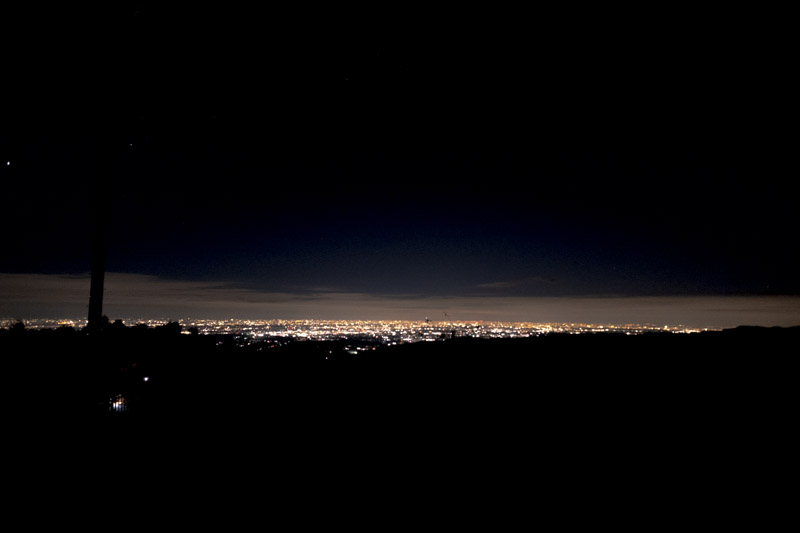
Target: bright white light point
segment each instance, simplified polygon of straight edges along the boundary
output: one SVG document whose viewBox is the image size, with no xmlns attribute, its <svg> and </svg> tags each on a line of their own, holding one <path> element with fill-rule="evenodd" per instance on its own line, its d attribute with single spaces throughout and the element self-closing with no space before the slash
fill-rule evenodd
<svg viewBox="0 0 800 533">
<path fill-rule="evenodd" d="M 149 377 L 144 377 L 143 380 L 145 382 L 149 381 Z"/>
<path fill-rule="evenodd" d="M 7 161 L 6 165 L 9 166 L 10 166 L 11 162 L 9 161 Z"/>
</svg>

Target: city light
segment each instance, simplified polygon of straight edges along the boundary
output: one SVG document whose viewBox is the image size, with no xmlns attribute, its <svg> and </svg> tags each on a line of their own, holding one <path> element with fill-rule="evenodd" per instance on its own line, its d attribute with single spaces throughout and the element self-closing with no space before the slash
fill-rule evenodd
<svg viewBox="0 0 800 533">
<path fill-rule="evenodd" d="M 384 320 L 318 320 L 312 319 L 290 320 L 253 320 L 231 319 L 221 320 L 197 319 L 182 319 L 177 321 L 181 326 L 183 335 L 195 331 L 201 335 L 219 335 L 232 337 L 239 344 L 249 344 L 262 343 L 266 346 L 274 347 L 287 342 L 356 340 L 373 344 L 393 345 L 418 342 L 434 342 L 462 338 L 524 338 L 552 334 L 580 334 L 613 333 L 635 335 L 651 332 L 692 333 L 708 330 L 687 327 L 682 325 L 551 323 L 476 321 Z M 65 327 L 83 328 L 86 321 L 57 319 L 26 320 L 25 327 L 33 329 Z M 127 326 L 144 325 L 150 327 L 164 326 L 170 320 L 130 319 L 121 321 Z"/>
</svg>

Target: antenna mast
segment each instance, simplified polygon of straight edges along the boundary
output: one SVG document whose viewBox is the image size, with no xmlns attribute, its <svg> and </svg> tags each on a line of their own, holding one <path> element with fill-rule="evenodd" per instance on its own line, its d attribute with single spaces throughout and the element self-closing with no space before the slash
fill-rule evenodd
<svg viewBox="0 0 800 533">
<path fill-rule="evenodd" d="M 95 166 L 93 178 L 93 205 L 95 213 L 94 228 L 92 247 L 91 280 L 88 319 L 88 328 L 97 329 L 102 324 L 103 306 L 104 277 L 106 265 L 106 259 L 108 216 L 108 182 L 111 177 L 107 175 L 111 169 L 111 150 L 108 141 L 104 139 L 99 139 L 96 145 L 96 151 Z"/>
</svg>

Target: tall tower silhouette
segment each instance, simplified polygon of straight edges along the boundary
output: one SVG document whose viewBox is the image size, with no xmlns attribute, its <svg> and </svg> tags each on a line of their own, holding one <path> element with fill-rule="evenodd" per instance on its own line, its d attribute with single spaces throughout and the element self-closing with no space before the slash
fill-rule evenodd
<svg viewBox="0 0 800 533">
<path fill-rule="evenodd" d="M 101 326 L 103 315 L 103 298 L 106 263 L 108 230 L 109 198 L 108 189 L 111 178 L 112 162 L 112 148 L 107 140 L 103 139 L 96 143 L 95 165 L 93 177 L 93 191 L 94 227 L 92 248 L 90 297 L 89 301 L 88 324 L 89 329 L 96 329 Z"/>
</svg>

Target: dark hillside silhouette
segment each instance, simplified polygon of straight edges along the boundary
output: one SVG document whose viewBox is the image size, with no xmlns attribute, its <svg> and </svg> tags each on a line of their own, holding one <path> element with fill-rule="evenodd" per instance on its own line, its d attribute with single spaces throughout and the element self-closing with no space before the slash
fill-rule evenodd
<svg viewBox="0 0 800 533">
<path fill-rule="evenodd" d="M 63 455 L 83 473 L 88 462 L 75 459 L 109 454 L 99 467 L 120 477 L 153 481 L 179 457 L 192 475 L 206 477 L 209 466 L 247 476 L 258 467 L 267 484 L 279 479 L 302 489 L 312 480 L 334 486 L 346 479 L 385 484 L 411 477 L 425 492 L 424 479 L 435 479 L 457 490 L 477 490 L 522 498 L 530 485 L 555 505 L 570 507 L 563 498 L 579 489 L 596 501 L 622 494 L 640 510 L 658 508 L 662 498 L 679 497 L 704 503 L 776 496 L 771 475 L 784 470 L 793 449 L 795 362 L 800 328 L 746 328 L 695 334 L 658 333 L 629 336 L 606 333 L 507 339 L 459 338 L 354 351 L 339 341 L 238 346 L 231 337 L 184 334 L 177 322 L 154 328 L 113 322 L 98 330 L 31 330 L 19 325 L 0 331 L 7 427 L 12 443 L 25 443 L 47 458 Z"/>
<path fill-rule="evenodd" d="M 20 324 L 0 332 L 0 342 L 7 376 L 14 376 L 10 402 L 19 416 L 34 418 L 60 416 L 120 421 L 224 418 L 257 417 L 270 413 L 280 416 L 321 416 L 343 410 L 355 420 L 392 415 L 431 418 L 437 409 L 447 409 L 450 419 L 479 416 L 481 412 L 493 412 L 492 419 L 521 416 L 534 406 L 549 405 L 549 414 L 599 408 L 643 416 L 651 409 L 680 408 L 688 418 L 696 418 L 701 406 L 716 405 L 718 416 L 734 407 L 749 409 L 748 403 L 774 398 L 776 404 L 761 416 L 781 411 L 779 396 L 787 392 L 789 373 L 800 335 L 800 328 L 747 328 L 692 334 L 653 333 L 631 336 L 609 333 L 572 335 L 556 334 L 520 339 L 491 339 L 458 338 L 445 341 L 388 346 L 357 352 L 345 351 L 343 342 L 297 342 L 266 350 L 261 346 L 239 347 L 229 338 L 183 333 L 177 322 L 154 328 L 143 326 L 126 327 L 118 321 L 92 333 L 66 328 L 33 331 Z"/>
</svg>

